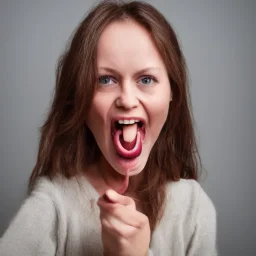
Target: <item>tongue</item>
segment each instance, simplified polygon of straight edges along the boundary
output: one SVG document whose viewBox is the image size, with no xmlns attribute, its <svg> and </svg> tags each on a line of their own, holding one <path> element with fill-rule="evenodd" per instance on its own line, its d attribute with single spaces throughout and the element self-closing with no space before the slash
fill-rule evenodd
<svg viewBox="0 0 256 256">
<path fill-rule="evenodd" d="M 123 127 L 123 138 L 125 142 L 130 142 L 134 141 L 135 138 L 137 133 L 137 123 L 133 123 L 135 124 L 125 125 Z"/>
<path fill-rule="evenodd" d="M 113 135 L 113 141 L 118 154 L 123 157 L 129 159 L 135 158 L 137 157 L 141 154 L 142 150 L 143 133 L 142 130 L 138 129 L 137 124 L 132 124 L 134 125 L 123 125 L 122 129 L 116 130 L 114 134 Z"/>
</svg>

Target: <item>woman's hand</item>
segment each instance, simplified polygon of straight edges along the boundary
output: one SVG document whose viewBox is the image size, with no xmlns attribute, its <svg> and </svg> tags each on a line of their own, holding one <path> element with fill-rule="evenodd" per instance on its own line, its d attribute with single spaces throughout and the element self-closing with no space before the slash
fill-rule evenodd
<svg viewBox="0 0 256 256">
<path fill-rule="evenodd" d="M 112 256 L 147 256 L 150 240 L 150 231 L 149 222 L 147 216 L 136 210 L 136 205 L 133 199 L 129 197 L 121 195 L 117 193 L 113 190 L 108 190 L 98 201 L 98 205 L 100 208 L 100 217 L 102 228 L 102 238 L 104 253 L 105 256 L 111 255 Z"/>
</svg>

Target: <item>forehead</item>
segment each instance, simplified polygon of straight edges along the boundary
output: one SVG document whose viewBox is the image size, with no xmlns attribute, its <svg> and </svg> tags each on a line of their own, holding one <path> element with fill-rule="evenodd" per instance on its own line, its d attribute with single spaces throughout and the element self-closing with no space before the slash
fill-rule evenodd
<svg viewBox="0 0 256 256">
<path fill-rule="evenodd" d="M 101 35 L 98 43 L 97 54 L 97 65 L 114 65 L 118 67 L 122 67 L 127 65 L 131 65 L 140 68 L 146 61 L 149 66 L 152 62 L 152 66 L 157 64 L 163 66 L 163 62 L 159 53 L 148 31 L 143 27 L 139 24 L 134 21 L 130 20 L 123 21 L 117 21 L 113 22 L 106 27 Z"/>
</svg>

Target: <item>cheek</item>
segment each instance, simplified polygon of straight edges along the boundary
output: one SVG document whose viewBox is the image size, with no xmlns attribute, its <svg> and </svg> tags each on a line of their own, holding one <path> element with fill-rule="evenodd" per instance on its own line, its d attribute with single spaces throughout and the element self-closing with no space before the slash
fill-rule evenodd
<svg viewBox="0 0 256 256">
<path fill-rule="evenodd" d="M 169 85 L 166 85 L 156 96 L 152 99 L 151 104 L 151 111 L 153 120 L 151 121 L 158 122 L 161 127 L 164 123 L 166 119 L 168 114 L 171 97 L 171 91 Z"/>
<path fill-rule="evenodd" d="M 88 120 L 88 126 L 95 135 L 95 133 L 96 131 L 101 130 L 105 123 L 107 118 L 107 114 L 110 107 L 108 103 L 108 100 L 106 100 L 106 97 L 98 96 L 96 95 L 93 100 L 92 103 L 91 107 L 89 111 Z"/>
<path fill-rule="evenodd" d="M 152 102 L 152 106 L 154 106 L 151 111 L 151 115 L 152 121 L 153 122 L 160 126 L 162 126 L 164 123 L 167 117 L 168 112 L 169 108 L 169 105 L 170 101 L 168 100 L 154 100 L 156 101 Z"/>
<path fill-rule="evenodd" d="M 167 89 L 165 94 L 162 93 L 155 97 L 151 100 L 150 111 L 149 116 L 150 114 L 150 121 L 151 131 L 152 135 L 156 137 L 156 140 L 167 118 L 169 109 L 170 101 L 171 97 L 169 96 L 170 94 L 170 89 L 168 92 Z"/>
</svg>

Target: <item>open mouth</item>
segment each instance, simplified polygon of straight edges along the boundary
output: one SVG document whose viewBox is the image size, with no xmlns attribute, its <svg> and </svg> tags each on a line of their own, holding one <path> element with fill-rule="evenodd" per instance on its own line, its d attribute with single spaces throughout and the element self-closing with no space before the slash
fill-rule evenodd
<svg viewBox="0 0 256 256">
<path fill-rule="evenodd" d="M 116 150 L 119 155 L 120 156 L 124 158 L 130 159 L 138 157 L 141 154 L 142 150 L 142 144 L 144 140 L 145 136 L 145 121 L 141 119 L 120 119 L 116 120 L 112 120 L 111 125 L 111 131 L 112 137 Z"/>
</svg>

